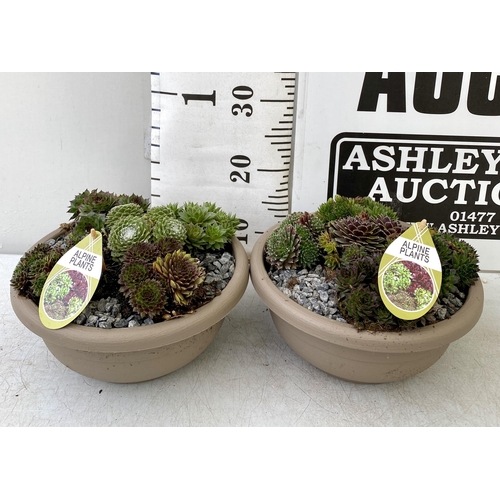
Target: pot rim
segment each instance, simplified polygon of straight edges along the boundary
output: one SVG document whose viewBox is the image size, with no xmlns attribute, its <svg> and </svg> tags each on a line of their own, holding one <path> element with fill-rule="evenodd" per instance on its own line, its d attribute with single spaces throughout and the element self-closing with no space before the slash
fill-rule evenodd
<svg viewBox="0 0 500 500">
<path fill-rule="evenodd" d="M 396 352 L 425 351 L 447 345 L 461 337 L 474 327 L 481 315 L 484 301 L 484 291 L 480 278 L 472 285 L 463 306 L 450 318 L 434 324 L 408 331 L 401 332 L 357 330 L 353 325 L 330 319 L 315 313 L 301 306 L 279 290 L 268 276 L 264 263 L 264 254 L 265 244 L 270 234 L 280 224 L 276 224 L 263 233 L 254 245 L 250 260 L 250 274 L 252 283 L 259 296 L 272 312 L 295 327 L 323 341 L 345 347 L 371 351 L 392 353 Z"/>
<path fill-rule="evenodd" d="M 47 329 L 41 322 L 39 318 L 38 306 L 29 299 L 20 296 L 14 288 L 10 287 L 11 304 L 18 319 L 30 330 L 44 340 L 67 348 L 85 351 L 114 352 L 126 352 L 147 350 L 162 347 L 185 340 L 203 331 L 222 320 L 234 308 L 245 292 L 249 278 L 247 253 L 239 240 L 234 236 L 231 241 L 234 256 L 236 262 L 233 276 L 219 296 L 215 297 L 212 301 L 198 308 L 194 313 L 171 320 L 139 327 L 102 329 L 70 324 L 60 329 Z M 50 233 L 38 241 L 34 246 L 51 238 L 57 237 L 62 232 L 58 229 Z"/>
</svg>

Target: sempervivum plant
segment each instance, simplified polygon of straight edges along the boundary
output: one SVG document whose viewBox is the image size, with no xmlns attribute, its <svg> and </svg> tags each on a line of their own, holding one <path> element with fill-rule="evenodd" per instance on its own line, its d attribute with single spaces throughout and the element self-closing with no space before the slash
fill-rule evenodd
<svg viewBox="0 0 500 500">
<path fill-rule="evenodd" d="M 148 200 L 138 195 L 115 194 L 107 191 L 85 190 L 74 197 L 69 206 L 70 221 L 61 225 L 61 234 L 55 242 L 36 245 L 22 257 L 13 274 L 11 284 L 19 293 L 37 304 L 48 276 L 60 257 L 69 249 L 88 235 L 93 228 L 102 234 L 104 265 L 100 280 L 93 297 L 96 301 L 109 298 L 118 299 L 124 317 L 135 313 L 154 322 L 178 317 L 192 312 L 218 295 L 222 288 L 212 282 L 204 283 L 207 270 L 201 263 L 209 253 L 208 263 L 222 257 L 225 252 L 232 253 L 231 241 L 241 221 L 234 215 L 224 211 L 214 203 L 176 202 L 151 207 Z M 70 294 L 65 296 L 67 285 L 61 281 L 60 287 L 53 290 L 53 306 L 55 318 L 63 314 L 63 308 L 77 310 L 79 302 Z M 64 295 L 64 302 L 58 297 Z"/>
<path fill-rule="evenodd" d="M 146 317 L 153 318 L 159 316 L 164 311 L 167 300 L 165 288 L 159 280 L 155 279 L 146 279 L 135 286 L 131 292 L 130 299 L 130 303 L 134 311 L 138 313 L 142 317 Z"/>
<path fill-rule="evenodd" d="M 150 223 L 142 217 L 133 215 L 128 215 L 115 221 L 110 231 L 108 241 L 108 246 L 114 259 L 122 261 L 125 254 L 132 244 L 139 242 L 147 242 L 151 235 L 152 231 Z"/>
<path fill-rule="evenodd" d="M 372 250 L 379 250 L 385 247 L 386 241 L 386 237 L 376 219 L 363 212 L 359 215 L 355 216 L 350 216 L 330 222 L 327 230 L 333 235 L 338 245 L 345 247 L 352 245 L 360 245 Z"/>
<path fill-rule="evenodd" d="M 321 204 L 315 213 L 297 212 L 288 215 L 268 237 L 265 248 L 265 258 L 271 275 L 284 270 L 295 270 L 301 274 L 306 270 L 311 276 L 309 284 L 318 277 L 318 272 L 322 272 L 328 282 L 332 282 L 335 289 L 335 304 L 342 315 L 342 319 L 362 329 L 406 330 L 445 319 L 455 312 L 466 297 L 468 290 L 478 277 L 478 254 L 471 245 L 453 235 L 439 232 L 431 228 L 431 234 L 442 265 L 442 284 L 436 304 L 426 315 L 416 320 L 408 321 L 395 317 L 385 306 L 378 290 L 378 272 L 382 256 L 389 244 L 409 228 L 410 224 L 399 220 L 393 209 L 366 197 L 349 198 L 338 195 Z M 396 300 L 407 301 L 410 294 L 412 302 L 407 309 L 416 310 L 429 301 L 432 289 L 427 272 L 420 266 L 406 261 L 386 272 L 384 285 Z M 294 294 L 289 289 L 298 287 L 296 274 L 282 273 L 289 281 L 287 294 Z M 315 291 L 312 300 L 318 300 L 321 292 Z M 322 308 L 314 310 L 322 315 Z"/>
<path fill-rule="evenodd" d="M 142 282 L 153 277 L 153 270 L 151 265 L 145 260 L 136 260 L 125 262 L 121 269 L 120 275 L 118 281 L 121 286 L 119 290 L 126 296 L 129 296 L 134 289 Z"/>
<path fill-rule="evenodd" d="M 156 219 L 153 228 L 153 240 L 158 241 L 165 238 L 172 238 L 184 244 L 187 234 L 186 229 L 183 223 L 179 220 L 169 216 L 163 216 Z"/>
<path fill-rule="evenodd" d="M 300 240 L 295 227 L 291 224 L 281 224 L 270 236 L 267 241 L 266 250 L 266 259 L 273 269 L 295 269 L 298 264 L 299 249 L 300 245 Z"/>
<path fill-rule="evenodd" d="M 183 251 L 178 250 L 163 257 L 158 257 L 153 264 L 153 268 L 162 278 L 175 303 L 184 306 L 188 305 L 189 299 L 198 287 L 204 280 L 206 275 L 206 271 L 201 265 L 198 259 Z"/>
<path fill-rule="evenodd" d="M 135 203 L 127 203 L 122 205 L 118 205 L 111 208 L 107 214 L 105 219 L 105 223 L 108 229 L 111 229 L 116 222 L 121 219 L 128 216 L 137 216 L 141 217 L 144 213 L 144 211 L 141 206 Z"/>
</svg>

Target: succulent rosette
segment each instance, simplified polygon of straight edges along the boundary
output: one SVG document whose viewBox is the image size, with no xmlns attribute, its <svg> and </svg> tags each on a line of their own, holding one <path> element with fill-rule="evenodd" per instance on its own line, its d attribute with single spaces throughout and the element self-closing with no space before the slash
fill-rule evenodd
<svg viewBox="0 0 500 500">
<path fill-rule="evenodd" d="M 167 297 L 164 285 L 158 279 L 148 279 L 141 282 L 132 290 L 129 301 L 134 311 L 138 313 L 142 317 L 146 317 L 153 318 L 161 315 L 167 303 Z"/>
<path fill-rule="evenodd" d="M 140 216 L 126 216 L 116 221 L 109 234 L 108 246 L 114 259 L 123 260 L 123 258 L 128 249 L 135 243 L 148 241 L 151 235 L 152 231 L 150 223 Z"/>
<path fill-rule="evenodd" d="M 118 205 L 110 209 L 106 217 L 105 222 L 108 229 L 112 229 L 113 225 L 119 220 L 125 217 L 133 216 L 137 216 L 141 217 L 144 213 L 143 209 L 139 205 L 135 203 L 128 203 L 126 204 Z"/>
<path fill-rule="evenodd" d="M 184 251 L 178 250 L 162 258 L 160 257 L 154 262 L 153 267 L 164 280 L 168 290 L 177 304 L 182 305 L 188 305 L 189 299 L 197 288 L 205 279 L 206 273 L 205 269 L 201 266 L 199 260 Z"/>
<path fill-rule="evenodd" d="M 296 228 L 290 224 L 281 224 L 270 236 L 267 241 L 266 248 L 266 259 L 273 269 L 293 269 L 297 267 L 300 249 L 300 238 L 297 234 Z"/>
<path fill-rule="evenodd" d="M 178 240 L 182 245 L 186 241 L 187 235 L 186 229 L 182 221 L 168 216 L 163 216 L 156 221 L 153 227 L 152 235 L 153 241 L 158 241 L 167 238 L 172 238 Z"/>
</svg>

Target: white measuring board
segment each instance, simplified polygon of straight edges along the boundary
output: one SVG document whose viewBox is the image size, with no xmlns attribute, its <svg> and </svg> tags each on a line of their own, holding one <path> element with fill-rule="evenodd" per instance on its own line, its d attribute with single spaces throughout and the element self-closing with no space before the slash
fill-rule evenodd
<svg viewBox="0 0 500 500">
<path fill-rule="evenodd" d="M 292 139 L 296 73 L 187 73 L 151 73 L 152 108 L 151 159 L 151 202 L 153 206 L 176 202 L 214 202 L 224 210 L 237 215 L 242 220 L 237 236 L 249 252 L 260 234 L 286 216 L 289 210 L 289 179 L 292 154 Z"/>
</svg>

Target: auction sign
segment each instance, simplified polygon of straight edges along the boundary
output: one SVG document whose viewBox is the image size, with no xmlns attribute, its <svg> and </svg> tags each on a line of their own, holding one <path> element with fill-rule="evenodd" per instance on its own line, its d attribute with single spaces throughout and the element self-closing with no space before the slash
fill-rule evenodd
<svg viewBox="0 0 500 500">
<path fill-rule="evenodd" d="M 500 78 L 497 73 L 381 73 L 299 73 L 293 167 L 292 210 L 314 211 L 320 203 L 337 194 L 353 197 L 368 196 L 392 207 L 403 221 L 417 222 L 425 218 L 431 226 L 469 241 L 479 252 L 481 270 L 500 270 L 500 263 L 495 254 L 500 248 Z"/>
</svg>

